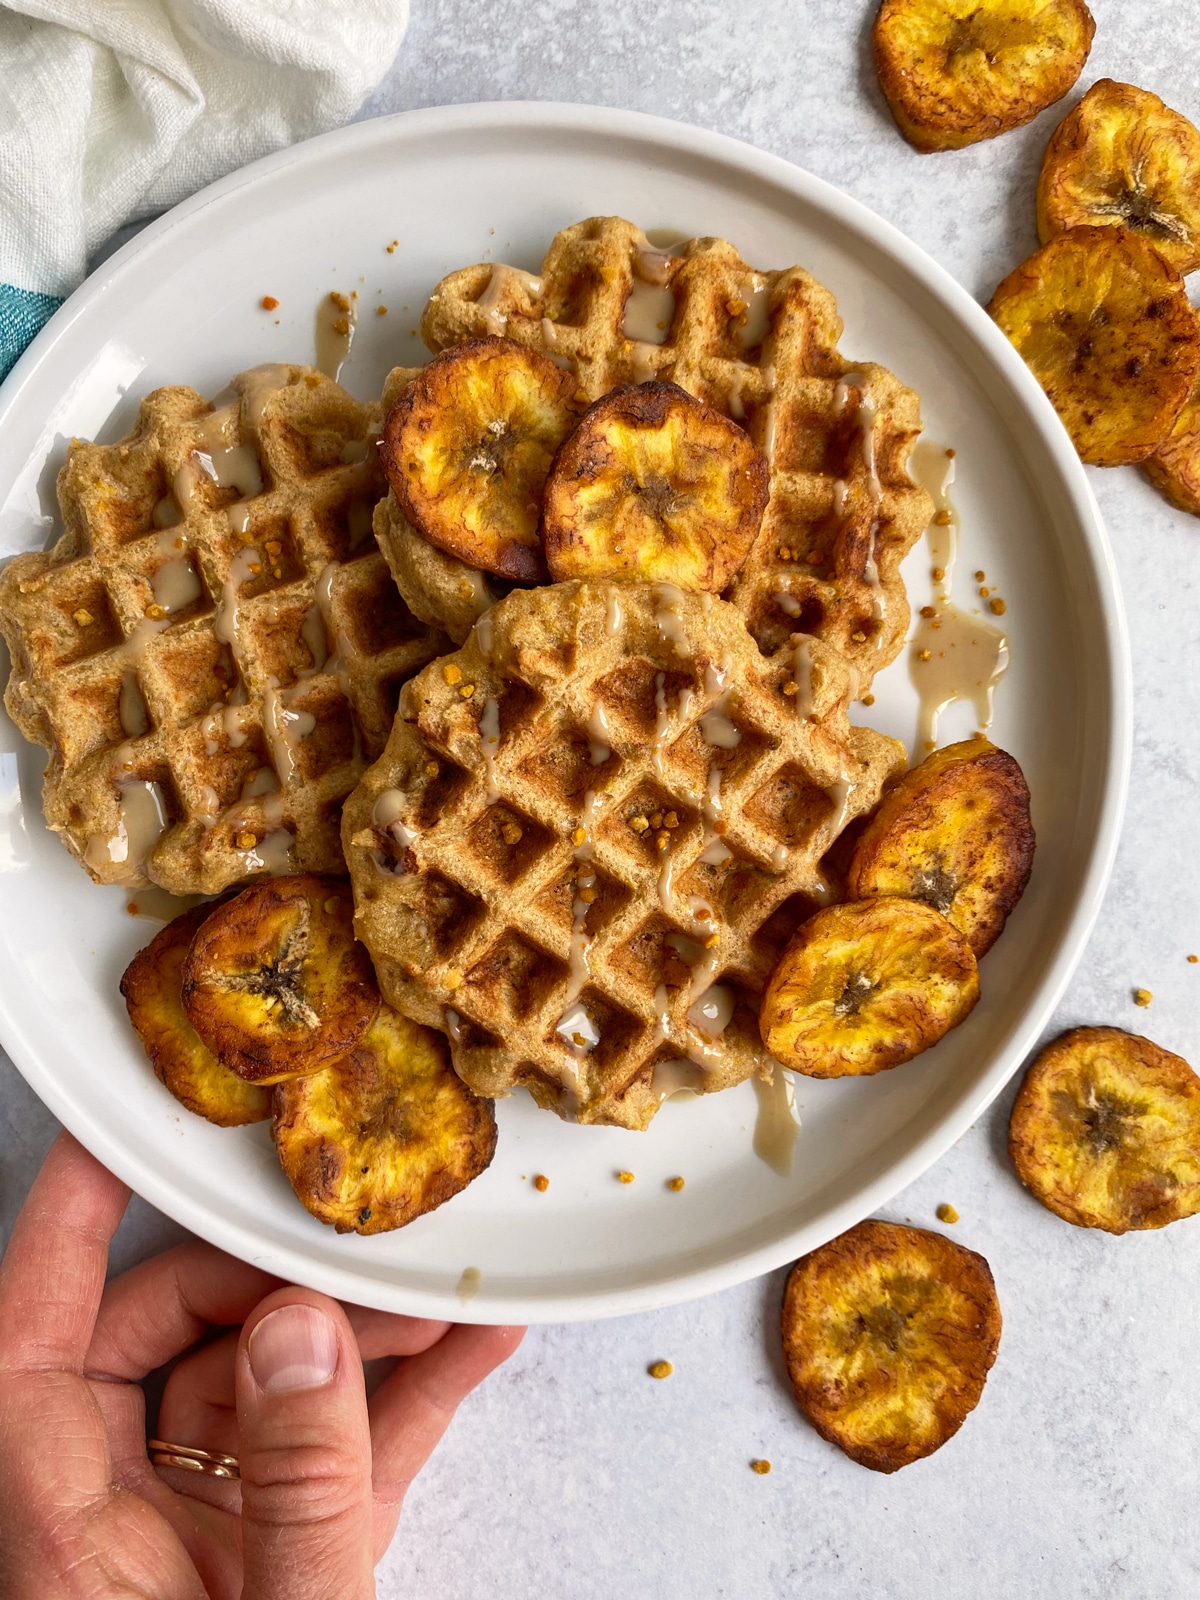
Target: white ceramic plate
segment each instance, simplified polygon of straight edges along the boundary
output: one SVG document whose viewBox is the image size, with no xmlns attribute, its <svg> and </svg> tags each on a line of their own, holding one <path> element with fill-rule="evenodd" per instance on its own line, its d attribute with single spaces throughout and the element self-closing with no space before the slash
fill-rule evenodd
<svg viewBox="0 0 1200 1600">
<path fill-rule="evenodd" d="M 753 1087 L 665 1106 L 646 1134 L 565 1125 L 519 1096 L 499 1104 L 499 1152 L 487 1173 L 454 1201 L 393 1236 L 340 1238 L 304 1212 L 279 1171 L 265 1126 L 224 1132 L 182 1111 L 156 1082 L 127 1023 L 116 985 L 130 954 L 154 929 L 128 916 L 121 891 L 94 887 L 40 821 L 40 757 L 6 722 L 0 735 L 0 1035 L 31 1086 L 90 1149 L 152 1203 L 210 1241 L 273 1272 L 366 1305 L 477 1320 L 562 1320 L 634 1311 L 688 1298 L 763 1272 L 823 1242 L 870 1213 L 930 1164 L 986 1107 L 1036 1039 L 1069 979 L 1099 906 L 1118 836 L 1128 764 L 1130 701 L 1126 638 L 1110 554 L 1084 473 L 1048 402 L 986 314 L 931 259 L 860 205 L 787 163 L 711 133 L 644 116 L 582 107 L 508 104 L 443 108 L 365 123 L 291 149 L 233 175 L 161 218 L 104 265 L 57 314 L 0 390 L 0 555 L 42 546 L 54 530 L 54 477 L 71 435 L 116 439 L 130 426 L 140 394 L 168 382 L 216 393 L 232 372 L 266 360 L 312 360 L 314 306 L 331 288 L 358 289 L 364 315 L 344 383 L 361 397 L 376 394 L 389 366 L 423 359 L 414 330 L 428 290 L 450 268 L 490 257 L 535 269 L 553 232 L 591 213 L 621 213 L 649 229 L 727 236 L 758 267 L 801 263 L 835 291 L 845 322 L 844 352 L 885 363 L 920 391 L 928 436 L 959 451 L 956 499 L 965 528 L 956 597 L 969 604 L 971 570 L 983 568 L 1005 597 L 1013 665 L 998 689 L 993 737 L 1018 757 L 1031 783 L 1039 848 L 1031 887 L 983 969 L 983 999 L 965 1026 L 919 1060 L 872 1081 L 796 1084 L 802 1126 L 791 1176 L 782 1179 L 752 1154 Z M 877 681 L 878 704 L 861 715 L 912 743 L 916 705 L 903 659 Z M 918 605 L 930 562 L 920 546 L 907 566 Z M 974 718 L 964 705 L 945 718 L 942 740 L 964 735 Z M 467 1304 L 455 1293 L 465 1267 L 481 1269 L 481 1291 Z M 281 303 L 270 315 L 257 304 L 268 293 Z"/>
</svg>

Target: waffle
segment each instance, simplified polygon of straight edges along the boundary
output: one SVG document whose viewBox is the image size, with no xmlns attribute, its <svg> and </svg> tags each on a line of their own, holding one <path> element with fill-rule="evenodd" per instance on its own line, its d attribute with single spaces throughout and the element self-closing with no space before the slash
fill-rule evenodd
<svg viewBox="0 0 1200 1600">
<path fill-rule="evenodd" d="M 400 507 L 394 492 L 390 489 L 375 507 L 373 524 L 376 541 L 385 558 L 399 593 L 414 615 L 444 632 L 455 645 L 463 644 L 480 616 L 511 590 L 513 585 L 491 574 L 486 574 L 431 543 L 413 529 Z"/>
<path fill-rule="evenodd" d="M 57 484 L 65 532 L 51 552 L 19 556 L 0 574 L 0 620 L 14 664 L 5 703 L 22 732 L 50 752 L 42 796 L 46 820 L 98 882 L 155 883 L 175 893 L 213 892 L 271 870 L 343 871 L 339 832 L 341 802 L 386 743 L 401 684 L 448 644 L 403 607 L 371 535 L 371 511 L 384 486 L 373 442 L 380 418 L 318 372 L 301 366 L 272 366 L 241 374 L 213 405 L 189 387 L 160 388 L 143 400 L 133 432 L 117 445 L 73 442 Z"/>
<path fill-rule="evenodd" d="M 356 900 L 356 930 L 373 957 L 382 989 L 396 1009 L 449 1032 L 455 1068 L 475 1092 L 494 1097 L 526 1085 L 539 1104 L 576 1120 L 644 1128 L 665 1096 L 681 1087 L 710 1092 L 774 1070 L 758 1036 L 760 991 L 797 922 L 834 893 L 824 858 L 844 826 L 876 805 L 884 783 L 906 765 L 899 743 L 846 720 L 852 674 L 838 652 L 799 635 L 784 664 L 763 660 L 737 611 L 725 601 L 660 585 L 568 583 L 510 594 L 479 622 L 463 649 L 429 667 L 406 687 L 386 752 L 346 803 L 342 833 Z"/>
<path fill-rule="evenodd" d="M 435 352 L 477 334 L 502 334 L 574 367 L 582 390 L 593 401 L 618 384 L 668 378 L 740 423 L 766 455 L 771 466 L 771 497 L 758 539 L 727 597 L 742 611 L 761 651 L 773 655 L 798 628 L 836 646 L 858 671 L 860 694 L 902 648 L 910 616 L 899 564 L 926 526 L 934 507 L 907 474 L 907 460 L 920 429 L 919 397 L 880 365 L 848 362 L 837 349 L 842 327 L 834 296 L 801 268 L 756 272 L 723 240 L 703 237 L 656 251 L 633 225 L 619 218 L 592 218 L 556 234 L 538 277 L 501 264 L 478 264 L 452 273 L 435 287 L 421 322 L 424 339 Z"/>
</svg>

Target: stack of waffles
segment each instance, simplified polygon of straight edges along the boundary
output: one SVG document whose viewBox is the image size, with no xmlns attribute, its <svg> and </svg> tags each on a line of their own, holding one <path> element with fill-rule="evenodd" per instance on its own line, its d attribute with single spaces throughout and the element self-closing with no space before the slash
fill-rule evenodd
<svg viewBox="0 0 1200 1600">
<path fill-rule="evenodd" d="M 928 497 L 907 475 L 907 461 L 921 428 L 918 396 L 880 365 L 848 362 L 837 349 L 843 328 L 833 295 L 801 268 L 756 272 L 723 240 L 703 237 L 656 249 L 634 225 L 618 218 L 592 218 L 558 233 L 537 276 L 502 265 L 481 264 L 453 272 L 435 288 L 422 319 L 422 335 L 435 352 L 475 336 L 499 333 L 573 368 L 584 396 L 593 401 L 620 384 L 666 378 L 741 424 L 768 460 L 772 492 L 756 543 L 726 597 L 741 611 L 762 652 L 774 655 L 798 630 L 833 645 L 855 669 L 859 694 L 902 649 L 910 615 L 899 564 L 925 528 L 933 509 Z M 377 513 L 376 530 L 402 592 L 412 609 L 460 640 L 496 592 L 472 568 L 436 552 L 408 526 L 391 494 Z M 393 393 L 412 375 L 401 368 L 394 376 Z"/>
</svg>

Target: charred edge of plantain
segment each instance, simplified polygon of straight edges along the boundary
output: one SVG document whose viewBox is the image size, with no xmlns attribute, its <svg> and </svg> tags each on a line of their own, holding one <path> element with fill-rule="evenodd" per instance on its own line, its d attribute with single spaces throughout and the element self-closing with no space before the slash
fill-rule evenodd
<svg viewBox="0 0 1200 1600">
<path fill-rule="evenodd" d="M 642 383 L 619 385 L 589 405 L 580 420 L 580 426 L 615 414 L 635 425 L 653 428 L 661 428 L 679 408 L 680 402 L 708 418 L 718 418 L 740 434 L 744 432 L 726 417 L 672 382 L 664 380 L 653 380 Z"/>
<path fill-rule="evenodd" d="M 184 1010 L 199 1036 L 228 1068 L 249 1082 L 267 1083 L 317 1070 L 353 1047 L 378 1014 L 380 996 L 370 958 L 353 933 L 353 900 L 350 885 L 344 880 L 308 874 L 258 880 L 219 907 L 197 930 L 184 965 L 182 992 Z M 294 1003 L 265 1038 L 266 1024 L 249 1027 L 238 1015 L 236 996 L 244 993 L 285 1000 L 284 990 L 292 991 Z M 256 954 L 256 933 L 265 923 L 270 940 L 275 940 L 270 919 L 294 911 L 304 937 L 297 941 L 295 925 L 283 927 L 283 948 L 276 953 L 258 937 L 259 968 L 244 957 Z M 329 940 L 326 950 L 312 950 L 310 936 L 314 927 Z M 324 910 L 330 897 L 339 901 L 336 913 Z M 295 946 L 295 960 L 286 959 Z"/>
<path fill-rule="evenodd" d="M 1187 1061 L 1142 1036 L 1109 1026 L 1083 1026 L 1068 1030 L 1042 1048 L 1028 1068 L 1013 1105 L 1009 1129 L 1009 1153 L 1020 1181 L 1046 1208 L 1070 1224 L 1115 1234 L 1158 1229 L 1200 1212 L 1200 1079 Z M 1171 1141 L 1160 1139 L 1157 1149 L 1132 1151 L 1124 1144 L 1130 1126 L 1140 1126 L 1143 1116 L 1161 1125 L 1161 1113 L 1154 1119 L 1154 1099 L 1188 1102 L 1185 1119 L 1190 1125 L 1177 1144 L 1197 1168 L 1197 1176 L 1167 1192 L 1155 1159 Z M 1116 1059 L 1122 1072 L 1139 1083 L 1148 1103 L 1136 1105 L 1096 1090 L 1089 1056 L 1100 1048 Z M 1085 1167 L 1070 1180 L 1055 1174 L 1055 1156 L 1065 1151 Z M 1090 1166 L 1092 1178 L 1103 1179 L 1100 1201 L 1089 1206 L 1085 1191 Z M 1101 1172 L 1105 1156 L 1116 1155 L 1119 1173 Z M 1114 1177 L 1130 1178 L 1118 1187 Z"/>
<path fill-rule="evenodd" d="M 1140 463 L 1148 478 L 1173 506 L 1192 515 L 1200 515 L 1200 383 L 1196 383 L 1166 438 L 1152 455 Z"/>
<path fill-rule="evenodd" d="M 898 892 L 931 905 L 964 933 L 978 961 L 993 946 L 1025 891 L 1031 876 L 1036 845 L 1028 784 L 1017 760 L 984 738 L 973 738 L 938 750 L 889 786 L 875 812 L 859 833 L 846 874 L 846 893 L 851 900 Z M 961 799 L 974 793 L 989 800 L 984 838 L 963 845 L 972 852 L 968 862 L 936 862 L 913 874 L 903 888 L 876 886 L 888 863 L 902 853 L 906 837 L 936 828 L 944 813 L 956 811 Z M 986 895 L 987 913 L 956 913 L 956 903 L 963 890 L 973 886 Z M 972 885 L 972 868 L 989 870 L 986 881 Z M 957 875 L 947 869 L 956 865 L 961 869 Z"/>
<path fill-rule="evenodd" d="M 1064 96 L 1077 81 L 1089 56 L 1096 24 L 1084 0 L 1058 0 L 1058 10 L 1080 31 L 1076 49 L 1056 51 L 1047 69 L 1030 73 L 1034 83 L 1028 93 L 1011 95 L 1007 108 L 991 111 L 967 99 L 955 106 L 955 84 L 946 72 L 935 90 L 923 84 L 913 64 L 920 65 L 919 54 L 895 36 L 903 27 L 907 15 L 919 10 L 928 0 L 883 0 L 872 27 L 872 52 L 879 84 L 899 132 L 921 154 L 964 148 L 1027 124 Z M 946 54 L 946 46 L 932 43 L 925 48 Z M 981 4 L 976 10 L 986 18 L 989 8 Z M 946 19 L 954 27 L 964 23 Z"/>
<path fill-rule="evenodd" d="M 955 1434 L 978 1403 L 998 1351 L 1003 1324 L 993 1276 L 986 1258 L 940 1233 L 869 1219 L 795 1262 L 786 1283 L 781 1316 L 784 1357 L 797 1403 L 819 1435 L 864 1467 L 887 1475 L 935 1452 Z M 900 1343 L 912 1327 L 886 1299 L 864 1307 L 855 1303 L 856 1280 L 877 1265 L 893 1267 L 892 1285 L 902 1284 L 909 1293 L 923 1281 L 947 1288 L 964 1313 L 953 1327 L 932 1308 L 922 1342 L 942 1359 L 934 1364 L 927 1353 L 909 1387 L 897 1375 L 902 1365 Z M 889 1394 L 922 1414 L 912 1427 L 891 1437 L 855 1426 L 854 1406 L 873 1395 Z M 859 1366 L 850 1382 L 822 1371 L 854 1342 L 874 1341 L 887 1351 L 868 1373 Z M 842 1343 L 835 1344 L 840 1295 L 844 1297 Z M 934 1369 L 928 1388 L 920 1387 L 920 1375 Z"/>
<path fill-rule="evenodd" d="M 270 1115 L 269 1091 L 245 1082 L 225 1067 L 194 1030 L 182 1006 L 182 969 L 194 935 L 216 906 L 209 903 L 181 913 L 132 958 L 118 985 L 132 1025 L 159 1081 L 185 1109 L 219 1126 L 240 1126 L 267 1119 Z"/>
<path fill-rule="evenodd" d="M 551 472 L 557 472 L 561 463 L 573 475 L 603 467 L 605 462 L 586 453 L 597 442 L 589 430 L 596 424 L 617 418 L 635 427 L 661 429 L 681 408 L 726 433 L 732 441 L 745 447 L 746 466 L 751 478 L 754 502 L 761 500 L 760 517 L 769 493 L 769 467 L 765 457 L 754 445 L 748 434 L 736 422 L 672 382 L 660 379 L 643 383 L 619 385 L 588 406 L 576 427 L 559 448 Z"/>
<path fill-rule="evenodd" d="M 119 989 L 129 1011 L 137 1005 L 151 980 L 157 981 L 163 957 L 185 940 L 189 948 L 197 930 L 212 912 L 218 908 L 215 904 L 206 904 L 188 909 L 181 913 L 159 931 L 149 942 L 133 955 L 120 980 Z"/>
<path fill-rule="evenodd" d="M 407 521 L 421 536 L 460 559 L 515 583 L 530 585 L 546 582 L 548 571 L 540 542 L 525 543 L 513 538 L 498 540 L 495 552 L 471 551 L 462 540 L 450 539 L 430 516 L 425 496 L 415 493 L 404 463 L 402 441 L 407 428 L 433 428 L 445 406 L 454 371 L 472 361 L 501 360 L 523 366 L 548 390 L 551 399 L 573 413 L 578 411 L 576 378 L 545 356 L 505 337 L 486 336 L 468 339 L 439 353 L 422 369 L 418 377 L 405 388 L 386 419 L 378 447 L 385 472 Z"/>
</svg>

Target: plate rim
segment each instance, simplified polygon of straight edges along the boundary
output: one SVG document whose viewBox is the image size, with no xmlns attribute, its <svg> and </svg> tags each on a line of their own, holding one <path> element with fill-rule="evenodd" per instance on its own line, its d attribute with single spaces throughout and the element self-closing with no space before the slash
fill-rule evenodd
<svg viewBox="0 0 1200 1600">
<path fill-rule="evenodd" d="M 1083 955 L 1112 873 L 1124 815 L 1132 752 L 1132 671 L 1128 631 L 1114 557 L 1088 476 L 1052 406 L 1020 357 L 972 295 L 926 251 L 866 205 L 794 163 L 722 133 L 642 112 L 553 101 L 487 101 L 421 108 L 353 123 L 268 155 L 218 180 L 155 219 L 99 266 L 54 313 L 0 385 L 0 436 L 35 374 L 64 335 L 146 251 L 211 205 L 256 182 L 310 161 L 329 147 L 388 142 L 398 124 L 421 135 L 483 133 L 490 129 L 542 133 L 558 130 L 636 142 L 741 170 L 784 191 L 863 237 L 942 305 L 995 368 L 1047 451 L 1076 516 L 1092 566 L 1111 681 L 1105 717 L 1104 788 L 1095 816 L 1090 860 L 1057 951 L 1038 985 L 1033 1002 L 1014 1025 L 973 1095 L 946 1113 L 877 1176 L 822 1212 L 819 1220 L 782 1232 L 773 1241 L 706 1266 L 614 1288 L 511 1298 L 483 1291 L 467 1305 L 441 1292 L 364 1280 L 352 1268 L 312 1261 L 299 1247 L 256 1247 L 253 1230 L 205 1213 L 203 1237 L 232 1254 L 347 1301 L 462 1322 L 561 1322 L 603 1318 L 662 1308 L 733 1286 L 778 1267 L 875 1212 L 934 1163 L 985 1111 L 1015 1073 L 1057 1006 Z M 191 1232 L 196 1232 L 196 1204 L 143 1164 L 139 1148 L 123 1144 L 85 1117 L 38 1058 L 0 986 L 0 1038 L 22 1077 L 65 1127 L 138 1194 Z"/>
</svg>

